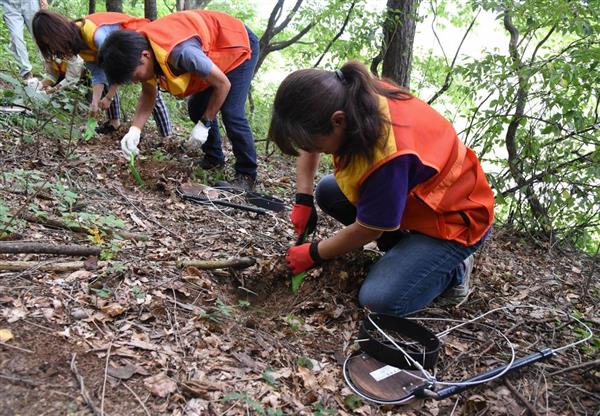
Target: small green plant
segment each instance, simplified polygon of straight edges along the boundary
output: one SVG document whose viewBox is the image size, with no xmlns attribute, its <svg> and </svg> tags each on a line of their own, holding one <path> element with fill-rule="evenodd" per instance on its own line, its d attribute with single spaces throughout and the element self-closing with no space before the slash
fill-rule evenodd
<svg viewBox="0 0 600 416">
<path fill-rule="evenodd" d="M 23 221 L 16 218 L 10 215 L 10 209 L 0 200 L 0 238 L 10 234 L 14 232 L 23 225 Z"/>
<path fill-rule="evenodd" d="M 350 394 L 350 395 L 344 397 L 344 403 L 350 410 L 354 410 L 362 406 L 364 404 L 363 403 L 362 399 L 358 396 L 354 394 Z"/>
<path fill-rule="evenodd" d="M 238 306 L 243 307 L 241 308 L 246 308 L 250 306 L 252 304 L 249 301 L 241 299 L 239 299 L 238 302 Z"/>
<path fill-rule="evenodd" d="M 128 169 L 129 169 L 137 184 L 141 187 L 143 187 L 144 183 L 135 165 L 135 160 L 136 158 L 135 154 L 131 154 L 128 165 Z"/>
<path fill-rule="evenodd" d="M 335 409 L 332 409 L 325 406 L 319 402 L 314 402 L 313 405 L 314 412 L 313 413 L 314 416 L 334 416 L 337 414 L 336 413 Z"/>
<path fill-rule="evenodd" d="M 126 267 L 124 263 L 120 261 L 111 261 L 107 267 L 104 273 L 105 275 L 110 274 L 116 274 L 124 272 L 126 269 Z"/>
<path fill-rule="evenodd" d="M 110 288 L 105 287 L 97 289 L 98 288 L 92 288 L 91 290 L 99 297 L 105 299 L 107 299 L 111 296 L 111 292 Z"/>
<path fill-rule="evenodd" d="M 298 366 L 301 367 L 307 368 L 308 369 L 312 369 L 313 367 L 313 363 L 309 358 L 302 356 L 300 357 L 298 357 L 297 362 L 296 360 Z"/>
<path fill-rule="evenodd" d="M 110 240 L 109 241 L 109 246 L 101 251 L 100 256 L 99 256 L 101 260 L 111 260 L 116 257 L 116 256 L 120 250 L 120 241 L 118 240 L 112 239 Z"/>
<path fill-rule="evenodd" d="M 276 379 L 273 374 L 273 372 L 271 368 L 267 368 L 263 371 L 262 376 L 263 380 L 264 379 L 266 383 L 272 387 L 276 387 L 278 383 Z"/>
<path fill-rule="evenodd" d="M 152 160 L 157 161 L 163 161 L 167 159 L 166 155 L 159 149 L 154 150 L 154 151 L 152 155 Z"/>
<path fill-rule="evenodd" d="M 97 120 L 94 118 L 88 118 L 84 132 L 82 137 L 85 141 L 89 141 L 94 135 L 95 134 L 95 130 L 98 124 Z"/>
<path fill-rule="evenodd" d="M 227 317 L 231 317 L 232 315 L 232 306 L 229 305 L 225 303 L 220 299 L 218 298 L 216 301 L 217 309 L 220 314 Z"/>
<path fill-rule="evenodd" d="M 286 317 L 285 321 L 286 323 L 289 327 L 292 332 L 296 332 L 300 331 L 301 328 L 304 323 L 304 322 L 301 318 L 291 314 Z"/>
<path fill-rule="evenodd" d="M 261 404 L 247 395 L 246 393 L 238 392 L 232 392 L 224 395 L 222 400 L 225 402 L 234 402 L 239 401 L 243 403 L 246 407 L 252 410 L 257 414 L 261 416 L 283 416 L 283 412 L 279 409 L 269 408 L 265 410 Z"/>
<path fill-rule="evenodd" d="M 146 295 L 146 293 L 142 291 L 139 287 L 135 286 L 133 287 L 132 287 L 131 291 L 135 298 L 141 300 L 145 299 Z"/>
<path fill-rule="evenodd" d="M 57 200 L 58 206 L 59 211 L 64 212 L 71 212 L 73 204 L 77 201 L 78 197 L 77 193 L 70 190 L 66 187 L 58 180 L 53 187 L 52 192 Z"/>
</svg>

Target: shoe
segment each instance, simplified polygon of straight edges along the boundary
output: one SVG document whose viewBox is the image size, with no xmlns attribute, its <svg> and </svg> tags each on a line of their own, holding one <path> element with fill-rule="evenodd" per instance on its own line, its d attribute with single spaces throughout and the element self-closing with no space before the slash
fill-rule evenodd
<svg viewBox="0 0 600 416">
<path fill-rule="evenodd" d="M 253 192 L 255 188 L 255 180 L 252 176 L 238 173 L 236 173 L 234 178 L 231 182 L 225 181 L 216 181 L 215 186 L 219 188 L 226 189 L 248 192 Z"/>
<path fill-rule="evenodd" d="M 198 164 L 198 166 L 204 170 L 210 171 L 211 170 L 224 168 L 225 162 L 221 160 L 222 161 L 206 158 L 208 157 L 203 157 Z"/>
<path fill-rule="evenodd" d="M 255 180 L 252 176 L 238 173 L 236 173 L 231 185 L 235 188 L 246 191 L 246 192 L 250 192 L 254 191 L 255 187 Z"/>
<path fill-rule="evenodd" d="M 112 133 L 118 130 L 117 129 L 112 125 L 110 121 L 106 121 L 95 128 L 95 132 L 103 135 Z"/>
<path fill-rule="evenodd" d="M 439 302 L 443 305 L 447 305 L 456 304 L 460 303 L 469 294 L 470 284 L 470 276 L 471 276 L 474 264 L 474 255 L 469 255 L 462 263 L 462 267 L 464 267 L 464 271 L 463 282 L 458 285 L 448 289 L 438 298 Z"/>
</svg>

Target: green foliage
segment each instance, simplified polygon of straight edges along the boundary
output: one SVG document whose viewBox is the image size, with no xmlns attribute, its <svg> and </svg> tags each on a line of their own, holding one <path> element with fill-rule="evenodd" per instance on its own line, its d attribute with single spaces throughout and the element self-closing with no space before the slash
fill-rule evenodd
<svg viewBox="0 0 600 416">
<path fill-rule="evenodd" d="M 303 319 L 297 316 L 290 314 L 285 319 L 286 324 L 287 324 L 292 332 L 296 332 L 300 331 L 301 328 L 304 323 Z"/>
<path fill-rule="evenodd" d="M 94 118 L 88 118 L 87 122 L 86 123 L 85 130 L 82 136 L 85 141 L 89 141 L 94 135 L 95 134 L 95 130 L 98 124 L 96 119 Z"/>
<path fill-rule="evenodd" d="M 271 368 L 267 368 L 263 371 L 262 376 L 263 380 L 264 379 L 266 383 L 272 387 L 277 387 L 278 383 L 276 379 L 273 375 L 273 371 Z"/>
<path fill-rule="evenodd" d="M 362 406 L 364 404 L 363 403 L 362 399 L 358 396 L 354 394 L 350 394 L 350 395 L 344 397 L 344 403 L 350 410 L 354 410 Z"/>
<path fill-rule="evenodd" d="M 242 402 L 244 406 L 250 409 L 255 412 L 259 415 L 264 416 L 282 416 L 283 412 L 279 409 L 269 408 L 265 410 L 261 404 L 255 400 L 249 397 L 247 393 L 237 392 L 232 392 L 224 395 L 222 400 L 225 402 Z"/>
<path fill-rule="evenodd" d="M 481 6 L 487 13 L 498 13 L 497 26 L 485 30 L 503 33 L 506 49 L 486 52 L 476 59 L 464 59 L 453 71 L 451 88 L 433 105 L 437 108 L 449 107 L 454 113 L 449 115 L 467 124 L 459 135 L 480 157 L 497 196 L 496 209 L 497 219 L 545 240 L 567 242 L 594 253 L 600 240 L 600 195 L 597 191 L 599 184 L 600 139 L 598 110 L 600 77 L 600 47 L 597 36 L 600 25 L 600 8 L 582 2 L 534 0 L 525 2 L 483 1 L 474 3 L 475 9 L 464 8 L 450 13 L 443 2 L 438 10 L 438 23 L 464 28 Z M 446 60 L 431 55 L 415 58 L 420 89 L 439 89 L 449 69 Z M 518 57 L 518 62 L 507 54 L 510 36 L 503 23 L 505 9 L 509 13 L 519 35 L 519 43 L 514 51 Z M 525 101 L 523 117 L 515 119 L 516 103 L 519 98 Z M 517 127 L 514 139 L 506 134 L 511 121 Z"/>
<path fill-rule="evenodd" d="M 313 405 L 313 415 L 316 416 L 334 416 L 337 414 L 336 413 L 335 409 L 332 409 L 325 406 L 319 402 L 315 402 Z"/>
<path fill-rule="evenodd" d="M 128 168 L 134 178 L 135 182 L 139 185 L 137 186 L 143 187 L 144 183 L 135 165 L 135 162 L 136 158 L 135 154 L 131 154 L 130 157 L 128 164 Z"/>
<path fill-rule="evenodd" d="M 104 288 L 91 288 L 91 289 L 97 296 L 101 298 L 106 299 L 110 298 L 112 293 L 111 289 L 107 287 L 102 287 Z"/>
<path fill-rule="evenodd" d="M 0 238 L 15 232 L 24 224 L 22 220 L 17 219 L 10 215 L 10 210 L 4 203 L 4 201 L 0 200 Z"/>
<path fill-rule="evenodd" d="M 305 368 L 312 369 L 313 367 L 313 363 L 309 358 L 302 356 L 300 358 L 299 356 L 296 362 L 299 367 L 303 367 Z"/>
</svg>

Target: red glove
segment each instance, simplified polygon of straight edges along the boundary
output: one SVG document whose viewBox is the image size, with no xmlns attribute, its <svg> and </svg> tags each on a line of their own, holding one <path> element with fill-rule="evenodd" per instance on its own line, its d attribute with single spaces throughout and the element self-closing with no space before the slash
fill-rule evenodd
<svg viewBox="0 0 600 416">
<path fill-rule="evenodd" d="M 293 223 L 295 232 L 297 237 L 301 237 L 306 232 L 307 235 L 313 232 L 316 226 L 318 216 L 314 204 L 314 200 L 313 196 L 308 194 L 298 193 L 296 196 L 296 202 L 292 210 L 290 217 L 292 223 Z"/>
<path fill-rule="evenodd" d="M 311 243 L 307 243 L 291 247 L 288 250 L 286 258 L 287 265 L 291 270 L 294 276 L 314 266 L 318 265 L 323 261 L 318 252 L 318 241 Z"/>
</svg>

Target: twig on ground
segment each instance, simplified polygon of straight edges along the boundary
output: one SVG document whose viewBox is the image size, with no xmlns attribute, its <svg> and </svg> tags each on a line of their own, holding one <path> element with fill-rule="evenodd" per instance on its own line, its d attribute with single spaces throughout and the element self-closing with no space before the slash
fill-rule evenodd
<svg viewBox="0 0 600 416">
<path fill-rule="evenodd" d="M 28 353 L 34 353 L 34 351 L 33 351 L 15 346 L 8 344 L 4 342 L 0 341 L 0 345 L 4 346 L 18 350 Z"/>
<path fill-rule="evenodd" d="M 147 219 L 168 233 L 173 237 L 182 242 L 182 237 L 169 229 L 156 220 L 150 217 L 146 214 L 132 202 L 129 199 L 119 188 L 113 187 L 113 189 L 117 191 L 122 197 L 124 199 L 137 211 Z"/>
<path fill-rule="evenodd" d="M 252 257 L 235 257 L 230 259 L 220 260 L 189 260 L 181 259 L 176 262 L 177 267 L 181 268 L 190 267 L 194 267 L 205 270 L 216 269 L 231 268 L 240 269 L 250 267 L 256 263 L 256 259 Z"/>
<path fill-rule="evenodd" d="M 85 386 L 83 377 L 80 374 L 77 368 L 76 363 L 76 358 L 77 354 L 73 352 L 70 368 L 74 375 L 80 387 L 80 393 L 84 401 L 96 416 L 104 416 L 104 413 L 94 405 Z"/>
<path fill-rule="evenodd" d="M 21 213 L 19 217 L 29 222 L 36 223 L 47 227 L 65 229 L 77 233 L 86 234 L 90 234 L 90 230 L 88 228 L 75 225 L 70 225 L 54 218 L 42 218 L 26 213 Z M 105 227 L 99 227 L 104 231 L 113 235 L 118 235 L 125 239 L 145 241 L 150 240 L 147 235 L 129 232 L 122 230 Z"/>
<path fill-rule="evenodd" d="M 539 416 L 539 414 L 536 410 L 534 406 L 524 397 L 508 379 L 504 379 L 504 383 L 508 388 L 526 407 L 529 411 L 531 416 Z"/>
<path fill-rule="evenodd" d="M 72 256 L 83 256 L 98 255 L 101 251 L 101 247 L 93 247 L 78 245 L 58 245 L 46 242 L 18 241 L 0 241 L 0 253 L 8 253 L 19 254 L 24 253 L 47 254 L 54 254 Z"/>
<path fill-rule="evenodd" d="M 145 412 L 148 416 L 151 416 L 151 414 L 147 408 L 144 403 L 138 395 L 124 382 L 120 383 L 134 396 Z"/>
<path fill-rule="evenodd" d="M 590 361 L 586 362 L 575 365 L 559 370 L 553 372 L 548 374 L 550 376 L 554 376 L 563 373 L 575 370 L 592 366 L 596 366 L 600 365 L 600 359 Z"/>
<path fill-rule="evenodd" d="M 85 262 L 81 261 L 54 263 L 41 263 L 37 261 L 0 261 L 0 270 L 22 271 L 32 269 L 43 271 L 48 271 L 61 272 L 85 269 Z M 109 262 L 105 261 L 100 261 L 96 264 L 98 268 L 102 268 L 108 266 Z"/>
<path fill-rule="evenodd" d="M 104 376 L 103 384 L 102 388 L 101 403 L 100 410 L 104 415 L 104 408 L 105 390 L 108 373 L 108 367 L 110 358 L 110 354 L 112 346 L 112 342 L 110 342 L 108 347 L 106 357 Z"/>
</svg>

